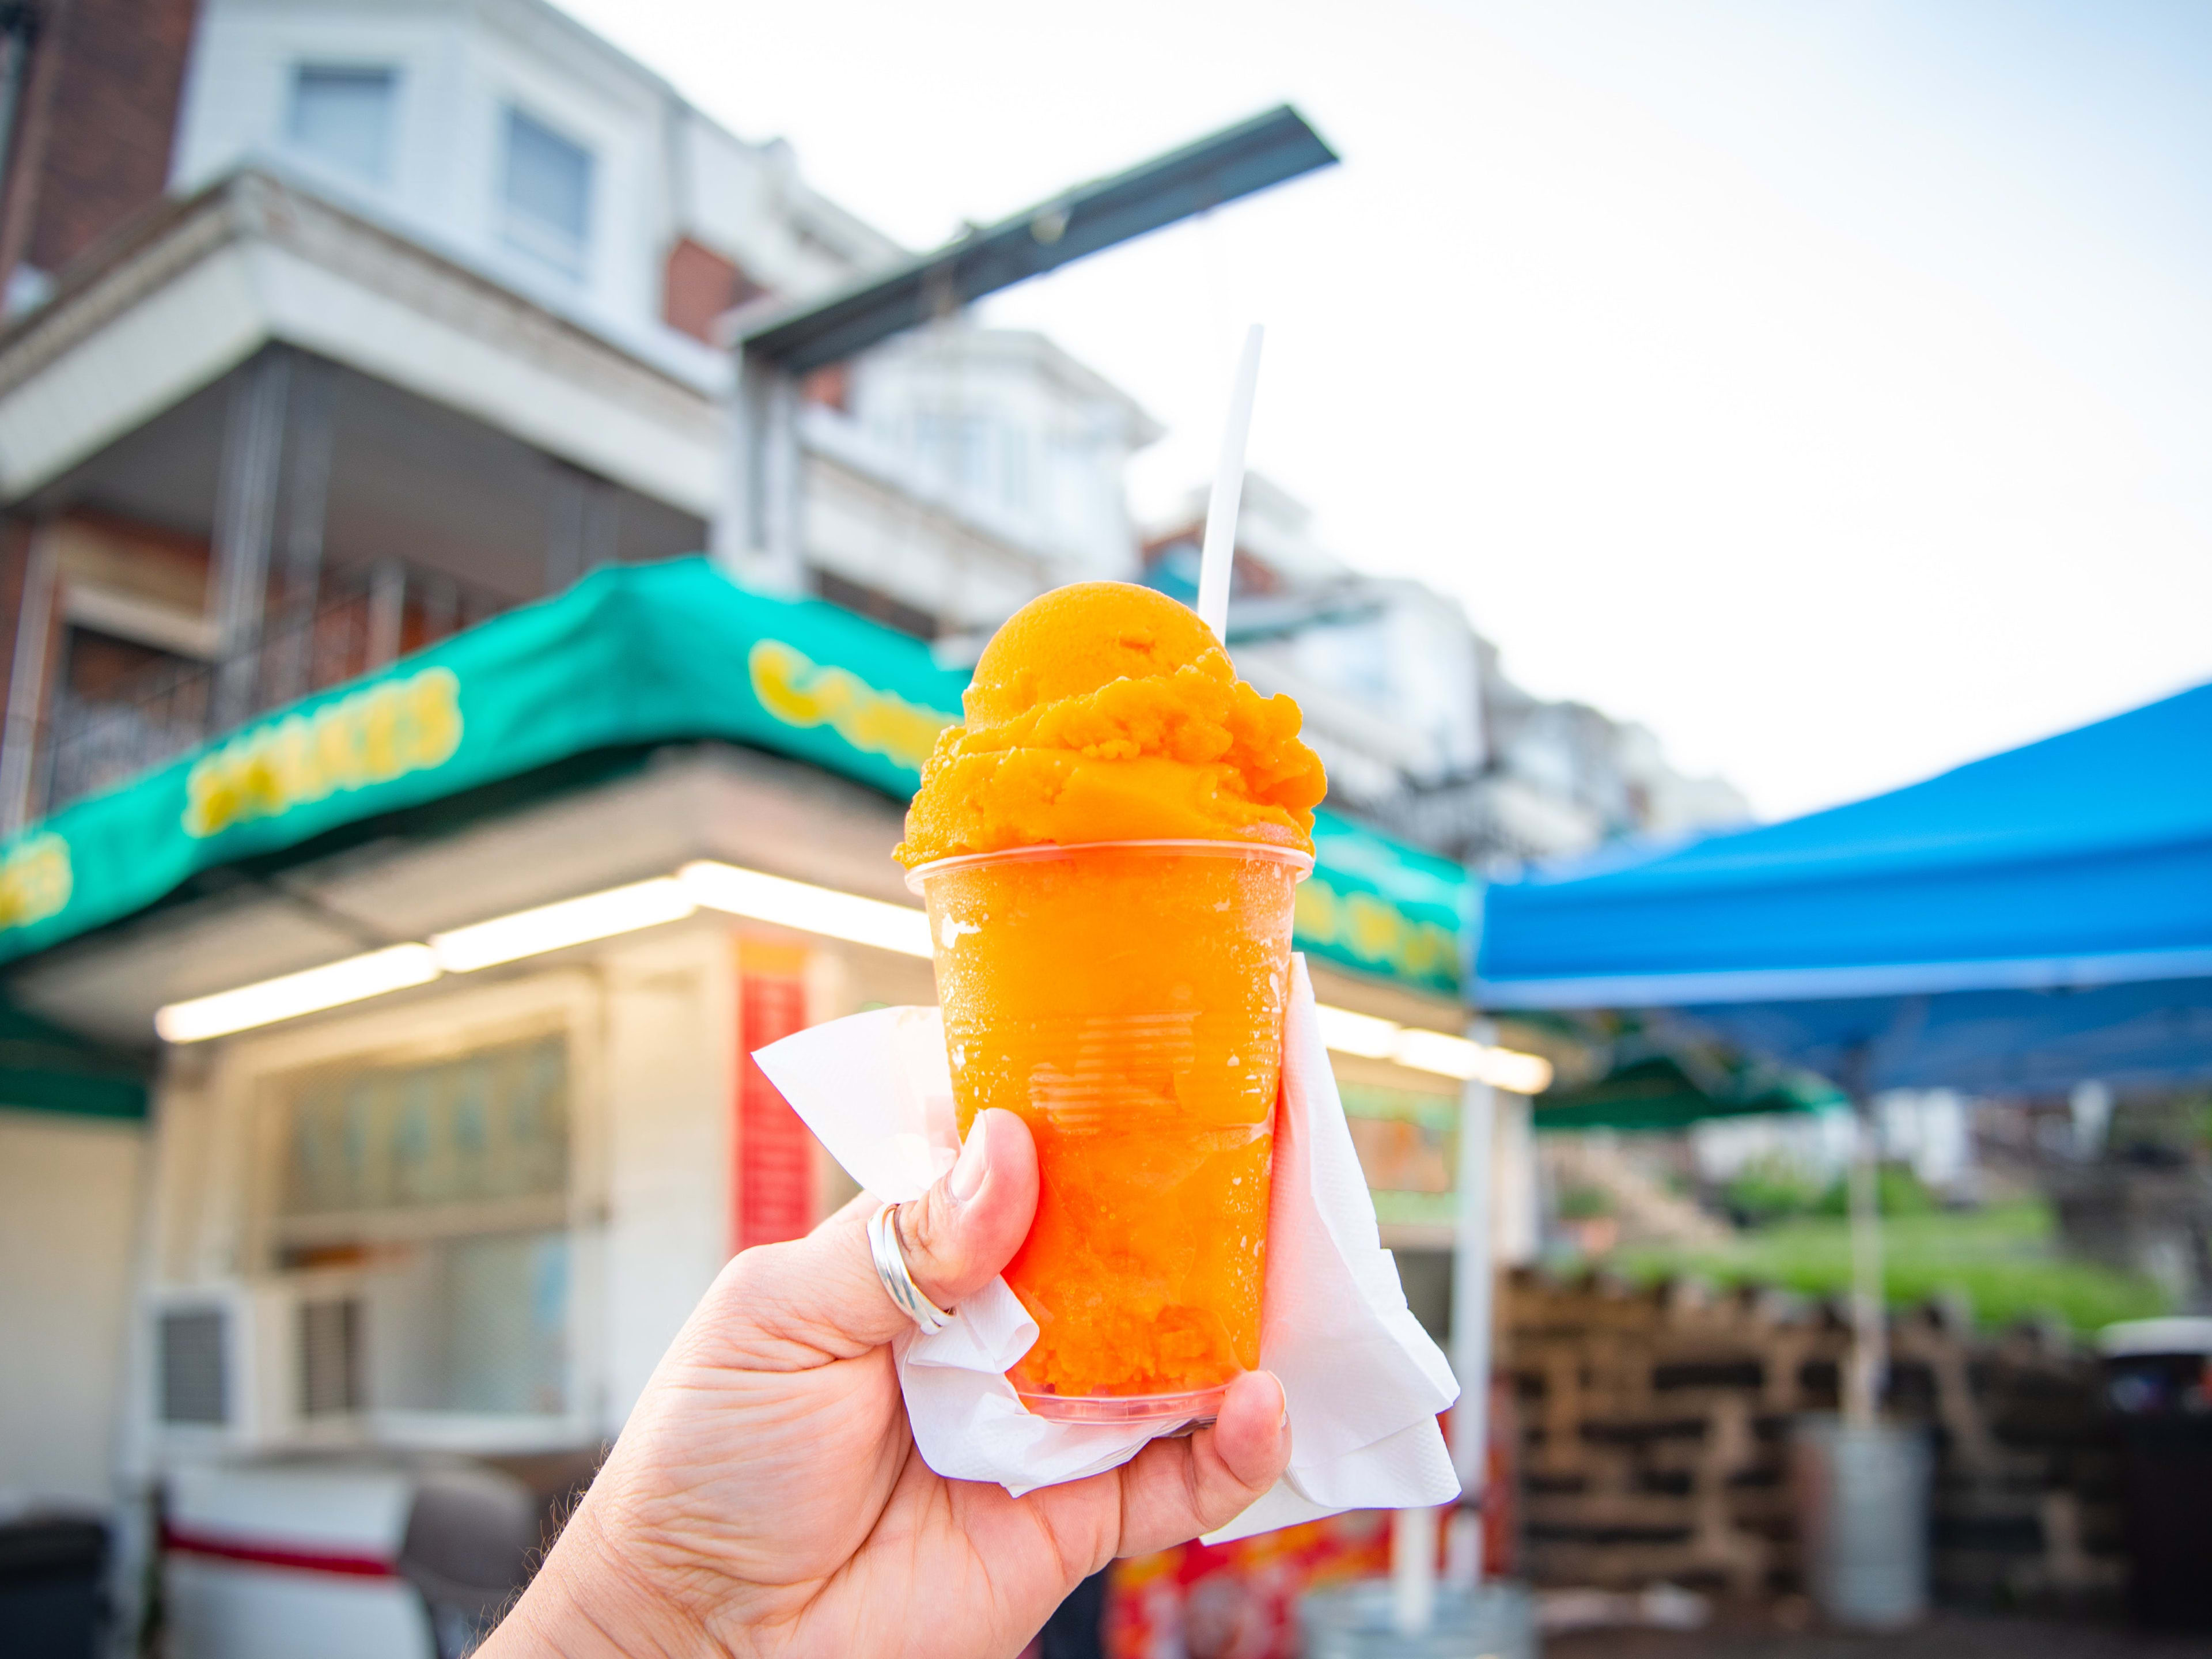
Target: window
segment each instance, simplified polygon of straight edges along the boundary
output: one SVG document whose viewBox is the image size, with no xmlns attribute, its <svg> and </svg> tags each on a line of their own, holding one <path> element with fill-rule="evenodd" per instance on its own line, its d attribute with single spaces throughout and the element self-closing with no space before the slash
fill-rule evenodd
<svg viewBox="0 0 2212 1659">
<path fill-rule="evenodd" d="M 574 276 L 583 274 L 588 246 L 593 160 L 590 152 L 511 105 L 506 110 L 505 156 L 501 190 L 501 234 L 508 243 Z"/>
<path fill-rule="evenodd" d="M 279 1226 L 304 1240 L 374 1220 L 388 1233 L 402 1216 L 537 1200 L 558 1200 L 566 1191 L 568 1161 L 565 1047 L 559 1037 L 548 1037 L 421 1066 L 344 1069 L 303 1077 L 286 1105 L 286 1155 Z"/>
<path fill-rule="evenodd" d="M 295 72 L 288 136 L 293 148 L 320 162 L 368 182 L 381 184 L 388 179 L 396 75 L 389 67 L 302 66 Z"/>
<path fill-rule="evenodd" d="M 303 1344 L 324 1337 L 334 1358 L 321 1378 L 311 1360 L 303 1374 L 310 1402 L 321 1392 L 349 1406 L 402 1412 L 557 1415 L 568 1408 L 569 1254 L 566 1218 L 569 1157 L 567 1048 L 562 1038 L 550 1035 L 420 1065 L 333 1068 L 289 1078 L 278 1087 L 272 1237 L 279 1266 L 291 1270 L 342 1269 L 358 1276 L 359 1311 L 327 1316 L 355 1327 L 301 1333 Z"/>
</svg>

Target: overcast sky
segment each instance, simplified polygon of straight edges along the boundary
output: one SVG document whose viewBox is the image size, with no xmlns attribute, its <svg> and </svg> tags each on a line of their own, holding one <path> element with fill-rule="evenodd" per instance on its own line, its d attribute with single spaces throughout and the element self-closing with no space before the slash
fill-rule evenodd
<svg viewBox="0 0 2212 1659">
<path fill-rule="evenodd" d="M 2212 678 L 2212 8 L 2137 0 L 1861 0 L 1849 7 L 1737 0 L 1117 0 L 1113 6 L 900 0 L 560 0 L 746 137 L 787 137 L 817 187 L 917 248 L 1287 98 L 1345 156 L 1342 165 L 994 300 L 991 320 L 1043 329 L 1132 392 L 1171 428 L 1132 477 L 1139 508 L 1157 510 L 1207 475 L 1236 345 L 1248 320 L 1268 325 L 1253 463 L 1316 507 L 1327 539 L 1363 568 L 1418 576 L 1459 597 L 1524 684 L 1651 726 L 1680 766 L 1728 775 L 1771 817 L 1865 794 Z"/>
</svg>

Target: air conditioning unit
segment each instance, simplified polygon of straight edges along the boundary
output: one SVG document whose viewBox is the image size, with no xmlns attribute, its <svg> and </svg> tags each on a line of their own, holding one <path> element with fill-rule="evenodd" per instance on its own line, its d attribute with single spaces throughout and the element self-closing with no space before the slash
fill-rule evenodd
<svg viewBox="0 0 2212 1659">
<path fill-rule="evenodd" d="M 343 1275 L 318 1275 L 295 1279 L 163 1289 L 151 1297 L 152 1421 L 158 1436 L 172 1445 L 242 1449 L 344 1443 L 357 1438 L 365 1401 L 364 1306 L 358 1283 Z"/>
</svg>

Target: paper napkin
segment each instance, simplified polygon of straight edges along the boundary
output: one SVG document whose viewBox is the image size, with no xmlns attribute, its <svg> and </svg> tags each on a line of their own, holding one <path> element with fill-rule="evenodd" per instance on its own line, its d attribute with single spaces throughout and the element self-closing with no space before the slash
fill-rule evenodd
<svg viewBox="0 0 2212 1659">
<path fill-rule="evenodd" d="M 1261 1363 L 1282 1382 L 1292 1429 L 1293 1459 L 1279 1486 L 1209 1540 L 1219 1542 L 1352 1508 L 1401 1508 L 1444 1503 L 1460 1490 L 1436 1419 L 1458 1391 L 1446 1360 L 1407 1309 L 1393 1260 L 1384 1249 L 1319 1030 L 1310 976 L 1296 957 L 1274 1145 Z M 865 1189 L 888 1201 L 916 1197 L 951 1167 L 958 1150 L 954 1105 L 939 1011 L 909 1007 L 878 1010 L 807 1030 L 758 1051 L 755 1060 L 829 1151 Z M 1054 1423 L 1027 1413 L 1002 1375 L 1034 1342 L 1038 1328 L 1000 1279 L 994 1280 L 937 1334 L 904 1334 L 894 1346 L 915 1445 L 931 1468 L 948 1478 L 996 1481 L 1013 1495 L 1115 1468 L 1152 1437 L 1145 1430 Z"/>
</svg>

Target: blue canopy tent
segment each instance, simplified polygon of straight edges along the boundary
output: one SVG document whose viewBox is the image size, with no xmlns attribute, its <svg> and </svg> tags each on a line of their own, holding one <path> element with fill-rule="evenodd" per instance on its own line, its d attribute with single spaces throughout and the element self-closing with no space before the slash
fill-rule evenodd
<svg viewBox="0 0 2212 1659">
<path fill-rule="evenodd" d="M 1483 897 L 1476 994 L 1488 1008 L 1675 1007 L 1753 1048 L 1859 1087 L 1954 1086 L 1985 1092 L 2059 1089 L 2083 1078 L 2142 1080 L 2212 1073 L 2212 684 L 1863 801 L 1656 853 L 1620 854 L 1488 887 Z"/>
<path fill-rule="evenodd" d="M 2212 684 L 2124 714 L 1961 767 L 1922 783 L 1828 811 L 1668 849 L 1623 851 L 1488 887 L 1483 895 L 1474 995 L 1488 1009 L 1664 1008 L 1756 1051 L 1827 1074 L 1858 1097 L 1893 1086 L 1951 1086 L 1983 1093 L 2055 1091 L 2087 1079 L 2140 1082 L 2212 1075 Z M 1871 1222 L 1859 1278 L 1862 1412 L 1879 1373 L 1878 1268 L 1869 1284 Z"/>
</svg>

